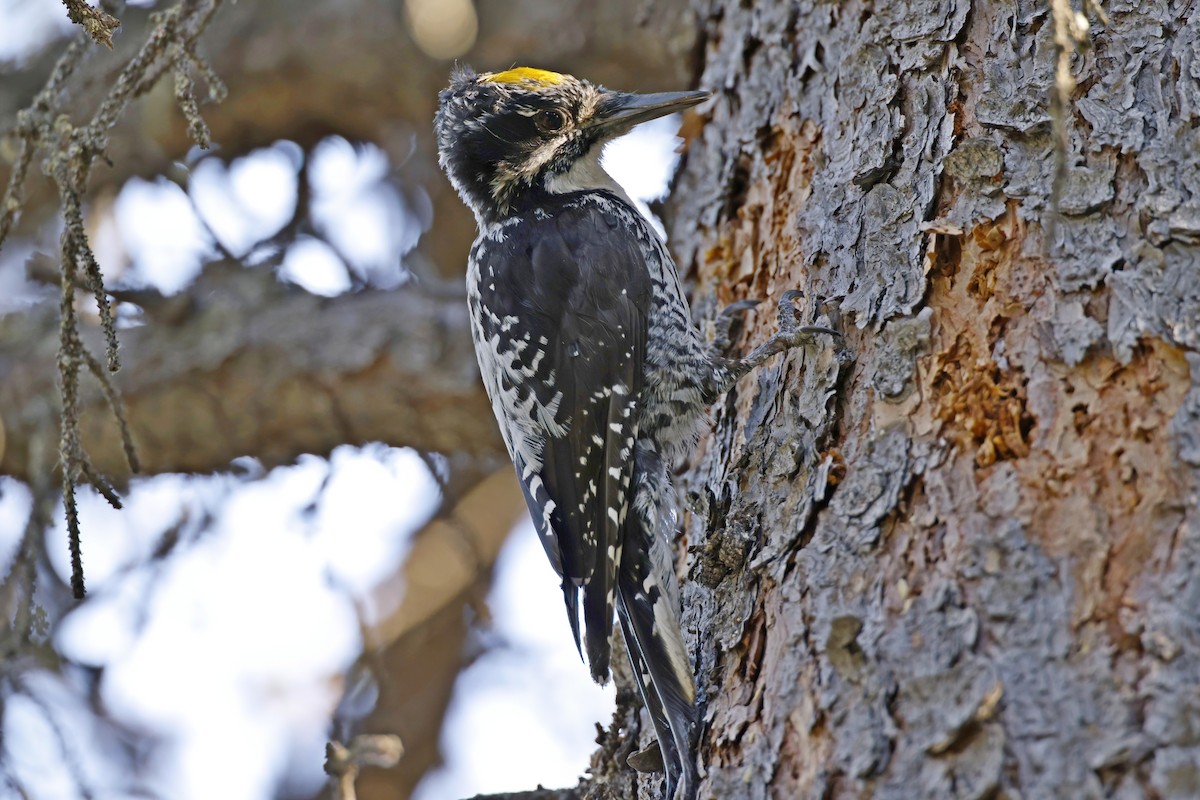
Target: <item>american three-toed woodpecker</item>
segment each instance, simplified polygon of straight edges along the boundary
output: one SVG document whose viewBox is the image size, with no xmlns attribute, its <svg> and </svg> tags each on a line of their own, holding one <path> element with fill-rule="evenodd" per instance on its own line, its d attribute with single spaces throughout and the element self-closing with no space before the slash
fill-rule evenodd
<svg viewBox="0 0 1200 800">
<path fill-rule="evenodd" d="M 698 104 L 708 96 L 702 91 L 643 95 L 612 91 L 568 75 L 528 68 L 481 74 L 460 67 L 441 96 L 435 124 L 440 163 L 477 220 L 479 233 L 469 257 L 467 286 L 474 341 L 484 383 L 544 549 L 558 574 L 577 647 L 583 615 L 583 644 L 595 681 L 607 681 L 614 610 L 620 621 L 636 681 L 655 728 L 667 773 L 667 797 L 692 799 L 697 787 L 695 752 L 698 723 L 693 668 L 680 631 L 673 547 L 675 516 L 668 466 L 692 447 L 707 405 L 749 370 L 773 354 L 801 343 L 814 329 L 796 328 L 791 308 L 781 315 L 783 330 L 743 360 L 728 360 L 704 343 L 694 323 L 673 262 L 659 237 L 599 163 L 603 146 L 638 123 Z"/>
</svg>

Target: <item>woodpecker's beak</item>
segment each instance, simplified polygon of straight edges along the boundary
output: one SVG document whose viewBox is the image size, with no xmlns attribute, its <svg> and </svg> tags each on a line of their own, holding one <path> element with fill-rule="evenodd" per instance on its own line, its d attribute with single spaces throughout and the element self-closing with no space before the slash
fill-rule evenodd
<svg viewBox="0 0 1200 800">
<path fill-rule="evenodd" d="M 591 123 L 587 127 L 606 137 L 618 135 L 628 131 L 638 124 L 694 106 L 708 98 L 710 93 L 700 91 L 672 92 L 648 94 L 614 93 L 603 101 Z"/>
</svg>

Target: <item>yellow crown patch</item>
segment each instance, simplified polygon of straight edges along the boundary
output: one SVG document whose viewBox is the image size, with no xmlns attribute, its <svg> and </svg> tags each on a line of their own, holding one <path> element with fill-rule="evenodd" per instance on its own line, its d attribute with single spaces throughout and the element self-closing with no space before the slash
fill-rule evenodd
<svg viewBox="0 0 1200 800">
<path fill-rule="evenodd" d="M 497 73 L 486 73 L 479 79 L 484 82 L 503 84 L 531 84 L 539 86 L 548 86 L 560 84 L 567 78 L 563 74 L 550 71 L 526 67 L 520 67 Z"/>
</svg>

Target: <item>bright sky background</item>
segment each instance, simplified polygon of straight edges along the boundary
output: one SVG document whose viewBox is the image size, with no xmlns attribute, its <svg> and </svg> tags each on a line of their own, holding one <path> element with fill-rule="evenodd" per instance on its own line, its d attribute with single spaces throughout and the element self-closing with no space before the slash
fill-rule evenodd
<svg viewBox="0 0 1200 800">
<path fill-rule="evenodd" d="M 354 604 L 396 571 L 413 531 L 437 505 L 437 486 L 414 452 L 378 447 L 340 448 L 327 460 L 308 456 L 253 481 L 230 475 L 197 478 L 167 474 L 137 482 L 120 513 L 86 490 L 81 501 L 90 600 L 66 616 L 54 635 L 58 650 L 77 663 L 106 667 L 100 693 L 115 717 L 164 736 L 169 744 L 154 761 L 150 791 L 170 800 L 265 800 L 274 796 L 286 774 L 291 789 L 309 792 L 322 781 L 323 748 L 340 691 L 338 678 L 360 652 Z M 594 749 L 595 722 L 609 723 L 613 690 L 594 686 L 573 645 L 556 580 L 528 524 L 520 526 L 501 554 L 491 597 L 494 626 L 488 637 L 501 642 L 460 676 L 442 737 L 446 765 L 419 786 L 416 800 L 453 800 L 480 793 L 574 784 Z M 286 223 L 295 200 L 299 147 L 284 141 L 228 164 L 215 157 L 193 161 L 186 191 L 171 181 L 134 179 L 119 193 L 112 221 L 100 227 L 95 243 L 102 268 L 126 282 L 143 281 L 174 293 L 193 281 L 216 237 L 234 256 L 256 259 L 251 246 Z M 331 137 L 310 154 L 316 221 L 334 247 L 310 238 L 291 248 L 278 275 L 319 294 L 336 296 L 356 282 L 391 287 L 406 279 L 400 258 L 417 243 L 423 225 L 387 182 L 388 160 L 380 149 Z M 79 768 L 98 798 L 119 797 L 111 788 L 121 785 L 70 688 L 48 675 L 33 675 L 29 688 L 43 705 L 15 696 L 4 707 L 0 741 L 32 800 L 78 797 L 46 713 L 78 740 Z M 653 121 L 610 147 L 604 163 L 631 195 L 642 202 L 661 196 L 674 168 L 677 118 Z M 25 55 L 34 44 L 68 26 L 59 0 L 0 0 L 0 61 Z M 0 570 L 6 570 L 30 507 L 29 491 L 12 480 L 0 478 Z M 24 252 L 0 254 L 0 286 L 19 302 Z M 165 562 L 150 561 L 162 531 L 181 521 L 185 543 Z M 68 577 L 61 508 L 48 545 L 60 577 Z"/>
<path fill-rule="evenodd" d="M 70 29 L 71 25 L 61 5 L 41 0 L 0 0 L 0 18 L 6 22 L 0 28 L 0 62 L 23 59 L 38 52 L 49 38 L 62 35 Z"/>
</svg>

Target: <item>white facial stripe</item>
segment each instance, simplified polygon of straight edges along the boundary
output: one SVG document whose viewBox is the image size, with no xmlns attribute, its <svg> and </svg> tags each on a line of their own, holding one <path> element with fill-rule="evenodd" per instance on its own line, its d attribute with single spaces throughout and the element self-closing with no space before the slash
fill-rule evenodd
<svg viewBox="0 0 1200 800">
<path fill-rule="evenodd" d="M 565 142 L 568 137 L 564 135 L 545 142 L 533 151 L 524 162 L 519 165 L 519 174 L 527 180 L 533 179 L 542 169 L 548 163 L 552 160 L 559 147 Z"/>
<path fill-rule="evenodd" d="M 579 112 L 579 119 L 583 121 L 590 120 L 594 113 L 600 97 L 600 93 L 592 89 L 582 94 Z"/>
</svg>

